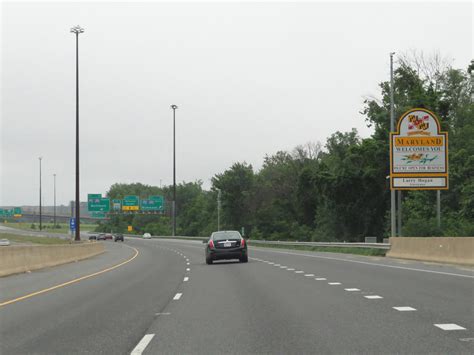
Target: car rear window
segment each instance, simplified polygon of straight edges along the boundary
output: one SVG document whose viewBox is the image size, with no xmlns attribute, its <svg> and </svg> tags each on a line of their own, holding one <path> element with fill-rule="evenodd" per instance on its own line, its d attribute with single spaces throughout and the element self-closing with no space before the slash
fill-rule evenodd
<svg viewBox="0 0 474 355">
<path fill-rule="evenodd" d="M 214 233 L 212 237 L 215 241 L 231 239 L 240 239 L 241 237 L 240 233 L 235 231 L 230 231 L 226 232 L 220 232 Z"/>
</svg>

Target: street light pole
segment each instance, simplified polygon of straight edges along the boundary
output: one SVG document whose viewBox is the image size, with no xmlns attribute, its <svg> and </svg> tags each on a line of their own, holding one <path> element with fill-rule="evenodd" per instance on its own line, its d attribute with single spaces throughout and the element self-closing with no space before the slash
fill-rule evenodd
<svg viewBox="0 0 474 355">
<path fill-rule="evenodd" d="M 54 228 L 56 228 L 56 175 L 55 173 L 53 174 L 54 180 L 54 220 L 53 218 L 54 222 Z"/>
<path fill-rule="evenodd" d="M 175 112 L 178 107 L 177 105 L 170 105 L 173 110 L 173 191 L 172 212 L 173 225 L 172 232 L 172 236 L 176 236 L 176 146 L 175 141 L 176 143 L 175 130 Z"/>
<path fill-rule="evenodd" d="M 41 170 L 42 157 L 39 157 L 39 229 L 41 232 L 42 228 L 42 168 Z"/>
<path fill-rule="evenodd" d="M 393 132 L 394 130 L 394 93 L 393 70 L 393 58 L 394 52 L 391 52 L 390 55 L 390 131 Z M 395 190 L 391 187 L 391 237 L 396 237 L 396 211 Z"/>
<path fill-rule="evenodd" d="M 70 29 L 70 33 L 75 33 L 76 37 L 76 175 L 75 204 L 75 216 L 76 222 L 75 237 L 75 241 L 80 241 L 80 206 L 79 173 L 79 75 L 78 44 L 78 38 L 79 34 L 84 32 L 84 29 L 78 25 Z"/>
</svg>

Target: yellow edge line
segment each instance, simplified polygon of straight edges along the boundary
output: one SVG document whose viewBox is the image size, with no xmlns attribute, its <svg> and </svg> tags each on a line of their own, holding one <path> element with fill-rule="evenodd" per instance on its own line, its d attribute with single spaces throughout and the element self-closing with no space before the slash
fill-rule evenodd
<svg viewBox="0 0 474 355">
<path fill-rule="evenodd" d="M 0 303 L 0 308 L 10 304 L 14 303 L 36 296 L 56 289 L 67 286 L 104 273 L 115 269 L 128 263 L 135 259 L 139 255 L 139 251 L 136 248 L 127 246 L 135 251 L 135 255 L 134 255 L 129 259 L 123 262 L 103 270 L 87 275 L 59 284 L 48 288 L 31 293 L 17 298 Z"/>
</svg>

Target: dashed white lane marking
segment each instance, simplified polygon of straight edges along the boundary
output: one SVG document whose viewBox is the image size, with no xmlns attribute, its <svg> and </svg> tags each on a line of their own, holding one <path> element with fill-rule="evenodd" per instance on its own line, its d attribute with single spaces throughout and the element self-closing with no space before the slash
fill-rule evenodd
<svg viewBox="0 0 474 355">
<path fill-rule="evenodd" d="M 281 264 L 273 264 L 273 266 L 281 266 Z"/>
<path fill-rule="evenodd" d="M 183 293 L 178 293 L 174 296 L 173 300 L 179 300 L 181 298 L 182 294 Z"/>
<path fill-rule="evenodd" d="M 188 263 L 187 261 L 186 265 L 190 265 L 189 261 Z"/>
<path fill-rule="evenodd" d="M 394 307 L 392 308 L 398 311 L 416 311 L 416 309 L 411 307 L 401 306 L 403 307 Z"/>
<path fill-rule="evenodd" d="M 183 281 L 185 282 L 189 280 L 189 277 L 184 277 Z"/>
<path fill-rule="evenodd" d="M 295 273 L 299 274 L 304 273 L 304 271 L 295 271 Z"/>
<path fill-rule="evenodd" d="M 360 291 L 360 289 L 354 288 L 346 288 L 345 291 L 351 292 L 355 292 Z"/>
<path fill-rule="evenodd" d="M 315 278 L 315 280 L 321 281 L 322 280 L 328 280 L 325 278 Z"/>
<path fill-rule="evenodd" d="M 268 262 L 269 265 L 273 265 L 275 263 L 271 262 Z"/>
<path fill-rule="evenodd" d="M 369 296 L 364 296 L 365 298 L 370 299 L 382 299 L 383 297 L 376 295 L 367 295 Z"/>
<path fill-rule="evenodd" d="M 456 324 L 452 324 L 453 323 L 449 324 L 435 324 L 433 325 L 443 330 L 463 330 L 467 329 Z"/>
<path fill-rule="evenodd" d="M 133 350 L 132 349 L 131 355 L 138 355 L 142 354 L 145 349 L 151 341 L 155 335 L 156 334 L 146 334 L 140 341 Z"/>
<path fill-rule="evenodd" d="M 332 285 L 341 285 L 341 283 L 339 282 L 330 282 L 327 284 Z"/>
<path fill-rule="evenodd" d="M 286 269 L 288 267 L 286 266 L 280 266 L 281 269 Z"/>
<path fill-rule="evenodd" d="M 324 259 L 355 263 L 375 266 L 382 267 L 400 269 L 405 270 L 422 272 L 438 274 L 445 275 L 461 277 L 470 278 L 474 278 L 474 276 L 472 275 L 458 274 L 454 273 L 444 272 L 414 268 L 404 267 L 392 265 L 380 264 L 355 260 L 345 259 L 325 256 L 317 255 L 313 255 L 298 253 L 280 251 L 270 250 L 260 250 L 264 252 L 283 254 L 303 257 L 307 257 Z"/>
<path fill-rule="evenodd" d="M 292 268 L 289 268 L 286 270 L 290 271 L 294 271 L 296 269 Z"/>
<path fill-rule="evenodd" d="M 190 268 L 186 268 L 186 271 L 190 271 Z"/>
<path fill-rule="evenodd" d="M 162 313 L 155 313 L 155 316 L 167 315 L 171 315 L 171 313 L 169 312 L 164 312 Z"/>
<path fill-rule="evenodd" d="M 303 276 L 308 277 L 313 277 L 316 275 L 312 274 L 306 274 Z"/>
</svg>

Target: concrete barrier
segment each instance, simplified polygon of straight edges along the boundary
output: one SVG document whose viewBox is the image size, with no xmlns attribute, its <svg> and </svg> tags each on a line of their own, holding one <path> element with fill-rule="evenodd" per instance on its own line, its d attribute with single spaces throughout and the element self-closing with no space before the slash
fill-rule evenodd
<svg viewBox="0 0 474 355">
<path fill-rule="evenodd" d="M 95 242 L 84 242 L 86 243 L 61 245 L 33 245 L 0 247 L 0 277 L 44 268 L 81 260 L 100 254 L 104 252 L 104 244 Z"/>
<path fill-rule="evenodd" d="M 468 265 L 474 266 L 474 237 L 397 237 L 389 239 L 391 247 L 386 256 L 397 258 L 446 263 Z"/>
</svg>

